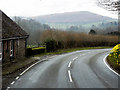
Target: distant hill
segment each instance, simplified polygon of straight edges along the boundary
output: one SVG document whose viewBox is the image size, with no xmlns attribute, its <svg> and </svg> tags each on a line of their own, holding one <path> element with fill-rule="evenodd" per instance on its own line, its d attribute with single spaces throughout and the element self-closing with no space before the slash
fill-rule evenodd
<svg viewBox="0 0 120 90">
<path fill-rule="evenodd" d="M 78 24 L 78 23 L 81 24 L 93 23 L 103 21 L 112 20 L 112 18 L 104 16 L 103 16 L 96 14 L 86 11 L 82 11 L 78 12 L 69 12 L 56 14 L 44 15 L 43 16 L 31 17 L 37 21 L 39 21 L 41 23 L 65 23 Z"/>
<path fill-rule="evenodd" d="M 42 24 L 32 19 L 29 19 L 21 17 L 12 17 L 13 21 L 14 21 L 23 29 L 28 33 L 32 33 L 36 31 L 38 31 L 49 30 L 50 28 L 50 26 L 46 24 Z"/>
</svg>

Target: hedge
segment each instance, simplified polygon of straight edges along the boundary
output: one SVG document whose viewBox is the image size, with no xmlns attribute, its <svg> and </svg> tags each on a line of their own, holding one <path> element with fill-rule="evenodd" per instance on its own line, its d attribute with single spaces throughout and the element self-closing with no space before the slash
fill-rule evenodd
<svg viewBox="0 0 120 90">
<path fill-rule="evenodd" d="M 46 49 L 45 47 L 38 47 L 34 48 L 27 48 L 27 56 L 30 56 L 38 54 L 45 53 Z"/>
</svg>

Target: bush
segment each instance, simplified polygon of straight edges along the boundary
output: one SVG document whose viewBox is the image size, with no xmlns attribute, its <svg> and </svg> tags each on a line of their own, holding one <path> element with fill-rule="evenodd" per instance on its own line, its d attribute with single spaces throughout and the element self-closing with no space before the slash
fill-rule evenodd
<svg viewBox="0 0 120 90">
<path fill-rule="evenodd" d="M 112 68 L 117 72 L 120 74 L 120 44 L 116 45 L 111 51 L 111 52 L 107 58 L 107 61 Z"/>
<path fill-rule="evenodd" d="M 112 49 L 110 55 L 109 53 L 109 57 L 113 58 L 111 59 L 112 61 L 113 62 L 119 65 L 120 65 L 120 44 L 117 45 Z"/>
<path fill-rule="evenodd" d="M 47 52 L 51 52 L 56 50 L 57 45 L 55 40 L 48 40 L 45 42 L 46 46 L 46 50 Z"/>
<path fill-rule="evenodd" d="M 32 50 L 36 50 L 47 49 L 44 47 L 39 47 L 35 48 L 32 48 Z"/>
</svg>

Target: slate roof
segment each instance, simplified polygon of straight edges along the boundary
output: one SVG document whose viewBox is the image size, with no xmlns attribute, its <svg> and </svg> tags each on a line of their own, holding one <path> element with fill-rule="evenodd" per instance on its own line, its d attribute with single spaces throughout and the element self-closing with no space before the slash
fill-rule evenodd
<svg viewBox="0 0 120 90">
<path fill-rule="evenodd" d="M 0 10 L 0 13 L 2 13 L 2 39 L 12 38 L 19 37 L 26 37 L 29 35 L 23 30 L 21 30 L 23 29 L 12 20 L 3 12 Z"/>
</svg>

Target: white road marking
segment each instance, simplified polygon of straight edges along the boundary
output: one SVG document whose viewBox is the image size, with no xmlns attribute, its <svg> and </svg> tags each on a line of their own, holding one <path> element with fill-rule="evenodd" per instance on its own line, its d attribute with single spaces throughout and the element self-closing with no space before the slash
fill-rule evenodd
<svg viewBox="0 0 120 90">
<path fill-rule="evenodd" d="M 71 67 L 71 62 L 72 64 L 71 60 L 68 65 L 68 67 Z"/>
<path fill-rule="evenodd" d="M 50 58 L 52 58 L 56 56 L 58 55 L 56 55 L 54 56 L 52 56 L 41 60 L 33 64 L 25 70 L 20 74 L 21 76 L 31 68 L 37 64 L 41 62 L 45 61 Z"/>
<path fill-rule="evenodd" d="M 17 78 L 16 76 L 16 80 L 19 79 L 19 75 Z"/>
<path fill-rule="evenodd" d="M 72 79 L 72 77 L 69 69 L 68 72 L 70 82 L 74 81 Z"/>
<path fill-rule="evenodd" d="M 9 87 L 8 86 L 6 90 L 9 90 L 11 88 Z"/>
<path fill-rule="evenodd" d="M 85 54 L 82 54 L 83 57 Z"/>
<path fill-rule="evenodd" d="M 86 54 L 82 54 L 79 56 L 84 56 Z"/>
<path fill-rule="evenodd" d="M 35 62 L 37 63 L 33 64 L 20 74 L 21 75 L 22 75 L 35 65 L 39 63 L 40 62 Z"/>
<path fill-rule="evenodd" d="M 73 60 L 73 61 L 77 59 L 79 57 L 75 57 Z"/>
<path fill-rule="evenodd" d="M 72 61 L 70 61 L 68 65 L 68 67 L 71 67 Z M 79 57 L 75 57 L 73 60 L 73 61 L 77 59 Z"/>
<path fill-rule="evenodd" d="M 15 82 L 14 80 L 11 84 L 13 85 Z"/>
<path fill-rule="evenodd" d="M 103 61 L 108 68 L 117 75 L 120 76 L 116 71 L 115 71 L 107 64 L 106 59 L 109 54 L 108 54 L 104 57 Z"/>
<path fill-rule="evenodd" d="M 19 75 L 22 75 L 28 70 L 30 69 L 28 68 Z"/>
<path fill-rule="evenodd" d="M 70 70 L 68 70 L 68 74 L 70 82 L 73 82 Z M 71 67 L 72 61 L 70 61 L 68 65 L 68 67 Z M 79 57 L 75 57 L 74 59 L 73 57 L 73 61 L 77 59 Z"/>
<path fill-rule="evenodd" d="M 31 68 L 37 64 L 41 62 L 45 61 L 50 58 L 52 58 L 56 56 L 58 55 L 56 55 L 54 56 L 52 56 L 45 59 L 43 59 L 33 64 L 25 70 L 20 74 L 21 76 Z M 13 85 L 15 82 L 14 80 L 11 84 Z M 19 76 L 15 78 L 17 79 L 16 80 L 20 78 Z M 5 90 L 7 90 L 11 87 L 7 87 L 7 89 Z"/>
<path fill-rule="evenodd" d="M 33 64 L 20 74 L 21 75 L 22 75 L 26 72 L 31 68 L 37 64 L 43 61 L 46 61 L 44 59 L 42 60 L 37 62 Z"/>
</svg>

